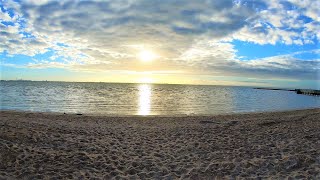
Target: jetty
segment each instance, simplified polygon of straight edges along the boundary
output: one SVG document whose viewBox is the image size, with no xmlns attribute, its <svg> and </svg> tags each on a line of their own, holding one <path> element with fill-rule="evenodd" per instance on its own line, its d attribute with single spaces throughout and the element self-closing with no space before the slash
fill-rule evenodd
<svg viewBox="0 0 320 180">
<path fill-rule="evenodd" d="M 316 96 L 320 95 L 320 90 L 305 89 L 295 89 L 296 93 L 299 94 L 312 95 L 316 95 Z"/>
<path fill-rule="evenodd" d="M 293 91 L 297 93 L 298 94 L 309 95 L 320 96 L 320 90 L 306 89 L 289 89 L 273 88 L 263 88 L 260 87 L 256 88 L 253 89 L 271 90 L 275 90 L 288 91 Z"/>
</svg>

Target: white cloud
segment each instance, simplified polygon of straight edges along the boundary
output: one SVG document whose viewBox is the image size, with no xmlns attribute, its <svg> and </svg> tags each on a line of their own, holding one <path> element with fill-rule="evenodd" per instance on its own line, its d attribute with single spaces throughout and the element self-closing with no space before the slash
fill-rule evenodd
<svg viewBox="0 0 320 180">
<path fill-rule="evenodd" d="M 9 13 L 0 11 L 0 22 L 3 21 L 11 21 L 14 19 L 10 17 Z"/>
<path fill-rule="evenodd" d="M 274 44 L 278 43 L 303 45 L 304 44 L 315 43 L 315 39 L 319 40 L 320 25 L 319 20 L 319 1 L 309 0 L 300 1 L 296 0 L 283 1 L 271 0 L 241 0 L 237 1 L 231 0 L 211 1 L 159 0 L 151 1 L 147 0 L 91 1 L 75 1 L 71 0 L 59 1 L 37 1 L 33 0 L 23 1 L 19 4 L 11 0 L 3 2 L 5 9 L 12 9 L 16 14 L 12 17 L 6 12 L 1 11 L 0 20 L 12 22 L 15 26 L 8 26 L 0 23 L 0 52 L 6 51 L 10 54 L 21 54 L 32 56 L 52 50 L 54 55 L 44 61 L 34 62 L 28 67 L 51 67 L 100 70 L 109 70 L 113 69 L 138 71 L 144 68 L 150 71 L 173 71 L 177 68 L 185 68 L 195 74 L 204 69 L 206 73 L 245 74 L 249 75 L 258 74 L 264 75 L 271 72 L 278 75 L 293 78 L 296 71 L 306 78 L 313 78 L 312 74 L 319 69 L 312 69 L 312 65 L 318 65 L 318 60 L 310 61 L 302 61 L 291 56 L 275 57 L 244 62 L 237 59 L 236 51 L 230 42 L 234 40 L 246 41 L 261 44 Z M 161 55 L 155 67 L 138 67 L 138 65 L 131 65 L 135 62 L 138 49 L 134 46 L 141 46 L 152 49 Z M 300 18 L 302 15 L 311 18 L 309 23 Z M 290 2 L 295 7 L 291 9 L 286 3 Z"/>
</svg>

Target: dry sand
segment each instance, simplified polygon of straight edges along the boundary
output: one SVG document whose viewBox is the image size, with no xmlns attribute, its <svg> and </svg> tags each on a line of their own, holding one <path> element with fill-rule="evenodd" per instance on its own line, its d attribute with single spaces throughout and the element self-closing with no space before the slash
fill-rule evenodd
<svg viewBox="0 0 320 180">
<path fill-rule="evenodd" d="M 256 177 L 279 179 L 290 177 L 297 179 L 320 179 L 320 109 L 310 109 L 284 112 L 241 114 L 198 117 L 194 116 L 184 117 L 111 117 L 41 113 L 35 113 L 0 111 L 0 179 L 85 179 L 89 178 L 109 179 L 113 178 L 118 179 L 124 178 L 133 179 L 199 179 L 228 178 L 258 178 Z"/>
</svg>

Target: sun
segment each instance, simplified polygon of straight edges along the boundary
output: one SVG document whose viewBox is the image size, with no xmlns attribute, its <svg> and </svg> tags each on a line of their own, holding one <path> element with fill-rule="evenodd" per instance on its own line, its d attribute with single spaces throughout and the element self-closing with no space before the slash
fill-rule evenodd
<svg viewBox="0 0 320 180">
<path fill-rule="evenodd" d="M 142 77 L 144 78 L 140 78 L 138 81 L 139 83 L 150 84 L 154 82 L 154 79 L 147 77 Z"/>
<path fill-rule="evenodd" d="M 138 55 L 138 57 L 141 61 L 148 62 L 152 61 L 157 58 L 157 55 L 153 52 L 148 50 L 145 50 L 141 51 Z"/>
</svg>

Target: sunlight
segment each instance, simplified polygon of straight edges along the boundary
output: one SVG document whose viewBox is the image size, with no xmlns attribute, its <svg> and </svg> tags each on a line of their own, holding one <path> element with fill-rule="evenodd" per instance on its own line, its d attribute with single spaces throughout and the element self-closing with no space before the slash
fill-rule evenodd
<svg viewBox="0 0 320 180">
<path fill-rule="evenodd" d="M 151 86 L 147 84 L 143 84 L 139 86 L 139 108 L 138 115 L 150 115 L 151 101 Z"/>
<path fill-rule="evenodd" d="M 147 84 L 155 82 L 154 81 L 154 79 L 147 77 L 145 77 L 138 80 L 139 83 L 147 83 Z"/>
<path fill-rule="evenodd" d="M 148 62 L 152 61 L 157 58 L 157 56 L 154 52 L 146 50 L 142 50 L 138 55 L 138 57 L 141 61 Z"/>
</svg>

